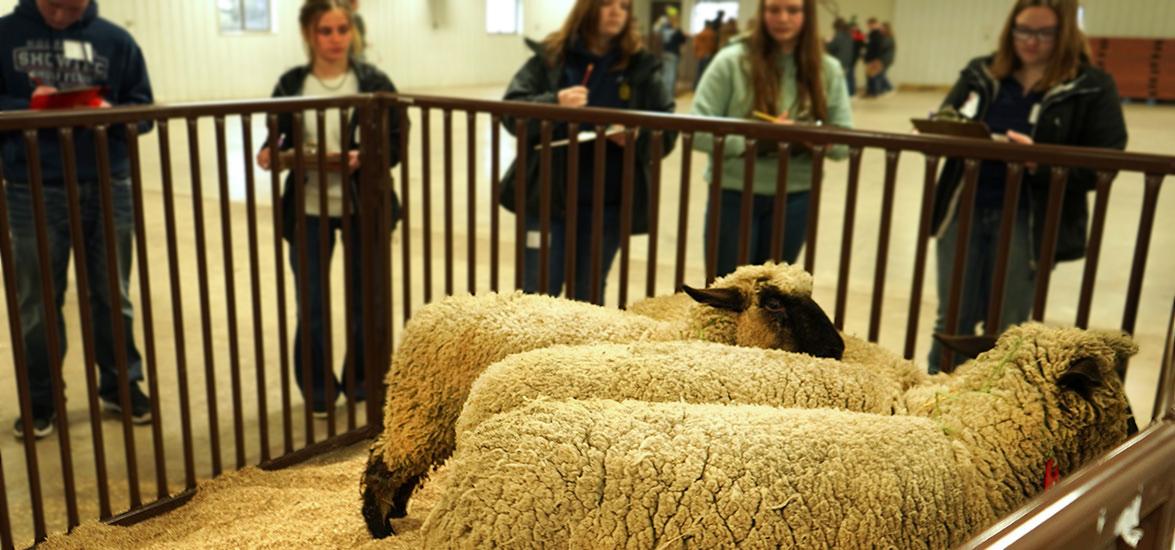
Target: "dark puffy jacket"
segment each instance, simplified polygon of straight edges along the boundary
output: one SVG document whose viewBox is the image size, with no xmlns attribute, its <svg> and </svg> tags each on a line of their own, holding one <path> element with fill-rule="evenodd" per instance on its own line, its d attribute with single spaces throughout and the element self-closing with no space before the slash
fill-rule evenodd
<svg viewBox="0 0 1175 550">
<path fill-rule="evenodd" d="M 383 92 L 396 93 L 396 88 L 387 75 L 372 65 L 357 61 L 352 61 L 351 68 L 355 73 L 358 80 L 360 93 L 370 93 Z M 293 97 L 302 95 L 303 84 L 310 73 L 310 66 L 298 66 L 287 71 L 280 77 L 271 97 Z M 292 188 L 294 173 L 291 169 L 286 178 L 281 199 L 282 209 L 283 237 L 288 240 L 294 239 L 295 215 L 294 193 Z M 389 134 L 387 144 L 390 163 L 389 168 L 399 164 L 401 147 L 400 143 L 402 132 L 399 117 L 394 113 L 389 118 L 388 126 Z M 283 113 L 278 116 L 278 126 L 280 137 L 280 150 L 286 150 L 293 148 L 293 117 L 291 113 Z M 353 149 L 358 149 L 359 119 L 355 116 L 351 116 L 349 125 L 350 139 Z M 393 190 L 391 213 L 393 230 L 400 217 L 400 204 Z M 360 172 L 355 172 L 350 179 L 351 197 L 358 197 L 358 185 Z M 263 146 L 267 146 L 268 138 Z"/>
<path fill-rule="evenodd" d="M 1049 89 L 1042 101 L 1032 137 L 1035 143 L 1107 148 L 1124 150 L 1127 142 L 1127 133 L 1115 83 L 1108 74 L 1084 62 L 1075 78 Z M 1055 260 L 1059 262 L 1080 259 L 1085 255 L 1088 220 L 1087 193 L 1095 188 L 1096 174 L 1090 169 L 1071 169 L 1064 195 Z M 979 109 L 975 119 L 982 120 L 998 90 L 999 83 L 988 70 L 992 56 L 973 59 L 964 70 L 942 105 L 959 109 L 973 92 L 979 98 Z M 933 235 L 940 236 L 955 215 L 962 190 L 963 162 L 959 159 L 948 159 L 940 175 L 936 190 L 931 229 Z M 1040 254 L 1049 189 L 1050 166 L 1039 166 L 1034 174 L 1025 173 L 1023 177 L 1029 209 L 1029 219 L 1036 258 Z"/>
<path fill-rule="evenodd" d="M 667 94 L 662 83 L 661 62 L 658 57 L 642 49 L 634 54 L 624 71 L 626 81 L 632 84 L 627 109 L 673 113 L 674 101 Z M 556 104 L 562 66 L 551 67 L 547 62 L 547 56 L 542 44 L 527 40 L 527 44 L 535 53 L 515 75 L 503 99 L 508 100 Z M 649 179 L 651 131 L 641 130 L 638 136 L 635 155 L 635 171 L 633 185 L 633 207 L 632 234 L 647 233 L 650 201 Z M 539 120 L 530 119 L 527 128 L 528 151 L 526 168 L 527 216 L 537 216 L 539 211 L 540 155 L 536 149 L 541 139 Z M 552 148 L 551 159 L 550 204 L 552 219 L 564 219 L 566 206 L 566 178 L 567 170 L 566 147 Z M 508 210 L 515 211 L 515 196 L 517 161 L 513 161 L 503 178 L 500 196 L 501 204 Z M 663 154 L 668 156 L 676 140 L 676 133 L 665 131 L 663 135 Z M 503 117 L 503 125 L 508 132 L 514 133 L 516 124 L 513 117 Z M 580 162 L 591 162 L 581 156 Z"/>
</svg>

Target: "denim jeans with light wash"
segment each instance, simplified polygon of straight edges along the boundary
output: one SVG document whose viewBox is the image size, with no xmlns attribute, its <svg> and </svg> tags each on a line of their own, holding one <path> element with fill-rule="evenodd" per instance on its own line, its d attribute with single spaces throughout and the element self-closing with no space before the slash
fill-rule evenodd
<svg viewBox="0 0 1175 550">
<path fill-rule="evenodd" d="M 294 363 L 293 377 L 304 398 L 317 410 L 323 410 L 328 404 L 328 396 L 332 395 L 337 399 L 346 390 L 346 378 L 338 379 L 325 356 L 325 335 L 328 325 L 322 306 L 323 293 L 331 290 L 324 287 L 322 276 L 322 260 L 320 254 L 322 217 L 306 215 L 307 265 L 306 281 L 309 304 L 302 304 L 300 288 L 302 277 L 298 248 L 292 242 L 288 248 L 289 261 L 295 278 L 294 293 L 298 310 L 293 347 Z M 362 338 L 363 300 L 361 282 L 362 266 L 357 222 L 353 223 L 351 235 L 351 274 L 352 308 L 346 320 L 347 329 L 351 334 L 355 349 L 349 351 L 344 361 L 344 369 L 353 367 L 355 392 L 351 399 L 358 401 L 365 399 L 364 343 Z M 327 241 L 327 270 L 342 230 L 342 218 L 325 218 L 329 225 Z M 304 386 L 302 338 L 310 337 L 310 369 L 312 390 L 309 396 Z M 332 296 L 332 308 L 345 308 L 345 296 Z M 346 340 L 334 338 L 331 346 L 336 350 L 346 345 Z M 303 330 L 303 308 L 308 306 L 308 331 Z"/>
<path fill-rule="evenodd" d="M 721 198 L 716 276 L 721 277 L 734 271 L 738 266 L 739 234 L 741 214 L 742 191 L 722 190 Z M 748 265 L 760 264 L 772 259 L 774 255 L 770 249 L 775 196 L 755 194 L 751 211 Z M 810 193 L 807 191 L 788 193 L 783 241 L 784 262 L 794 264 L 805 241 Z M 710 203 L 707 208 L 705 238 L 703 245 L 703 256 L 709 261 L 707 244 L 714 229 L 710 226 L 710 213 L 714 205 Z"/>
<path fill-rule="evenodd" d="M 675 98 L 676 85 L 679 59 L 679 55 L 671 52 L 664 52 L 662 55 L 662 69 L 663 80 L 666 91 L 666 97 L 671 98 Z"/>
<path fill-rule="evenodd" d="M 976 334 L 977 326 L 985 321 L 991 296 L 992 277 L 997 259 L 999 233 L 1002 213 L 994 209 L 976 209 L 970 236 L 966 247 L 968 251 L 960 307 L 958 334 Z M 1022 203 L 1018 212 L 1010 248 L 1002 310 L 1000 332 L 1009 326 L 1027 320 L 1033 303 L 1035 276 L 1027 208 Z M 954 218 L 942 236 L 937 238 L 936 246 L 938 307 L 934 331 L 941 333 L 947 330 L 946 321 L 955 254 L 958 216 Z M 943 348 L 934 340 L 928 358 L 928 369 L 931 374 L 941 371 Z M 967 359 L 954 352 L 952 356 L 952 366 L 963 362 Z"/>
<path fill-rule="evenodd" d="M 115 358 L 116 346 L 122 346 L 126 351 L 129 379 L 132 384 L 143 379 L 141 357 L 133 338 L 133 308 L 129 295 L 129 277 L 132 265 L 133 219 L 133 200 L 129 179 L 114 179 L 112 183 L 113 208 L 120 294 L 119 303 L 124 331 L 122 342 L 114 342 L 111 317 L 113 303 L 107 277 L 106 244 L 99 183 L 82 181 L 79 185 L 80 211 L 84 242 L 79 249 L 74 248 L 71 239 L 66 188 L 61 185 L 43 185 L 47 228 L 49 261 L 57 319 L 57 332 L 60 344 L 59 359 L 64 358 L 67 347 L 63 305 L 67 282 L 70 251 L 81 252 L 85 255 L 96 360 L 99 373 L 99 396 L 107 400 L 118 400 L 118 373 Z M 41 419 L 51 415 L 53 406 L 46 319 L 42 297 L 41 274 L 31 191 L 27 183 L 9 182 L 5 189 L 13 245 L 21 323 L 33 416 Z"/>
<path fill-rule="evenodd" d="M 592 209 L 581 207 L 577 214 L 575 249 L 575 287 L 573 296 L 567 297 L 588 302 L 591 298 L 591 261 Z M 565 279 L 566 237 L 567 224 L 565 220 L 552 219 L 550 225 L 548 285 L 545 294 L 557 297 L 563 288 Z M 601 268 L 598 295 L 603 302 L 604 285 L 608 272 L 620 246 L 619 223 L 620 217 L 619 208 L 615 206 L 604 206 L 603 213 L 601 256 Z M 541 224 L 539 218 L 527 218 L 527 244 L 525 252 L 524 292 L 540 293 L 539 271 L 540 261 L 539 235 Z"/>
</svg>

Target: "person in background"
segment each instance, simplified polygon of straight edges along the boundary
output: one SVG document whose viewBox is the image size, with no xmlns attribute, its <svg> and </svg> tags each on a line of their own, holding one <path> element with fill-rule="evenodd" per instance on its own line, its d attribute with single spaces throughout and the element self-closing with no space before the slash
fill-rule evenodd
<svg viewBox="0 0 1175 550">
<path fill-rule="evenodd" d="M 884 63 L 882 59 L 885 39 L 880 23 L 876 18 L 871 17 L 867 21 L 867 27 L 869 31 L 867 35 L 865 50 L 863 57 L 867 79 L 865 97 L 874 98 L 881 95 L 881 80 L 884 69 Z"/>
<path fill-rule="evenodd" d="M 994 54 L 975 58 L 968 63 L 942 104 L 973 120 L 981 121 L 1016 144 L 1044 143 L 1124 150 L 1128 138 L 1115 82 L 1111 76 L 1092 65 L 1086 38 L 1078 26 L 1076 0 L 1017 0 L 1007 17 Z M 958 333 L 970 335 L 986 319 L 1005 195 L 1006 164 L 986 160 L 981 164 L 972 229 L 965 247 L 967 268 L 962 287 Z M 1033 299 L 1037 260 L 1040 256 L 1050 176 L 1048 168 L 1029 165 L 1024 173 L 1012 237 L 1000 326 L 994 332 L 1027 319 Z M 953 266 L 955 259 L 959 200 L 962 192 L 963 162 L 959 158 L 946 161 L 936 186 L 931 230 L 936 242 L 938 309 L 934 332 L 945 332 Z M 1058 262 L 1077 260 L 1085 255 L 1088 216 L 1087 193 L 1095 187 L 1095 173 L 1086 169 L 1070 169 L 1064 192 L 1055 258 Z M 934 341 L 927 362 L 932 373 L 944 368 L 940 343 Z M 963 359 L 955 354 L 954 365 Z"/>
<path fill-rule="evenodd" d="M 717 51 L 718 43 L 718 34 L 716 29 L 708 22 L 703 27 L 701 31 L 694 35 L 693 40 L 694 53 L 697 60 L 697 70 L 693 88 L 696 90 L 699 83 L 710 62 Z"/>
<path fill-rule="evenodd" d="M 663 76 L 668 97 L 674 97 L 676 93 L 676 86 L 681 47 L 686 41 L 686 35 L 681 31 L 677 9 L 673 7 L 668 7 L 662 22 L 656 30 L 659 41 L 660 39 Z"/>
<path fill-rule="evenodd" d="M 100 192 L 100 177 L 93 130 L 77 128 L 75 132 L 76 169 L 84 242 L 72 242 L 61 145 L 55 132 L 40 131 L 38 142 L 49 256 L 59 350 L 55 362 L 50 355 L 32 197 L 29 182 L 29 162 L 19 132 L 3 135 L 3 165 L 22 334 L 31 406 L 32 437 L 39 439 L 52 434 L 57 420 L 53 397 L 52 386 L 50 368 L 65 357 L 66 339 L 63 304 L 67 282 L 70 251 L 85 254 L 90 294 L 78 298 L 89 301 L 102 409 L 122 413 L 116 356 L 119 347 L 127 360 L 131 420 L 142 425 L 152 421 L 151 399 L 139 388 L 143 377 L 142 359 L 134 341 L 133 306 L 129 296 L 133 237 L 133 201 L 126 132 L 113 127 L 109 133 L 110 186 L 113 202 L 114 236 L 105 235 Z M 152 104 L 153 95 L 143 54 L 130 33 L 98 15 L 98 4 L 90 0 L 20 0 L 12 14 L 0 18 L 0 112 L 28 110 L 34 99 L 67 88 L 102 86 L 100 107 Z M 116 253 L 119 295 L 111 296 L 106 261 L 107 237 L 113 238 Z M 116 342 L 112 329 L 112 311 L 121 311 L 124 337 Z M 24 421 L 18 418 L 13 428 L 17 438 L 25 437 Z M 140 132 L 150 131 L 151 125 L 140 125 Z"/>
<path fill-rule="evenodd" d="M 718 49 L 723 48 L 730 43 L 730 41 L 739 35 L 740 31 L 736 18 L 730 18 L 721 24 L 719 31 L 719 39 Z"/>
<path fill-rule="evenodd" d="M 703 116 L 751 119 L 756 111 L 770 115 L 780 124 L 815 123 L 847 128 L 852 126 L 852 117 L 840 63 L 825 53 L 818 31 L 816 0 L 759 0 L 757 24 L 748 38 L 738 40 L 720 52 L 703 78 L 695 97 L 692 113 Z M 725 142 L 720 203 L 708 205 L 708 209 L 720 209 L 718 226 L 706 226 L 706 241 L 715 236 L 718 240 L 716 275 L 731 273 L 737 266 L 745 155 L 756 155 L 754 178 L 754 199 L 750 226 L 749 263 L 762 263 L 777 256 L 770 248 L 778 167 L 777 143 L 765 142 L 750 150 L 741 136 L 730 135 Z M 811 156 L 801 144 L 793 144 L 788 170 L 788 194 L 786 202 L 786 225 L 783 237 L 783 259 L 794 264 L 804 241 L 812 174 Z M 714 140 L 710 134 L 697 134 L 695 149 L 713 154 Z M 833 147 L 827 152 L 830 159 L 846 158 L 847 148 Z M 714 177 L 712 158 L 704 179 L 708 182 Z"/>
<path fill-rule="evenodd" d="M 837 18 L 833 24 L 834 34 L 829 40 L 826 46 L 827 53 L 831 55 L 839 61 L 845 76 L 847 94 L 851 97 L 855 94 L 855 81 L 854 68 L 856 57 L 856 46 L 851 35 L 849 25 L 843 18 Z"/>
<path fill-rule="evenodd" d="M 576 0 L 562 27 L 540 42 L 526 41 L 534 55 L 515 74 L 503 99 L 555 105 L 572 108 L 592 107 L 673 113 L 673 97 L 667 94 L 659 59 L 644 48 L 632 15 L 631 0 Z M 550 181 L 540 179 L 540 128 L 538 120 L 529 119 L 526 147 L 534 152 L 527 156 L 527 165 L 512 164 L 502 180 L 501 203 L 505 209 L 516 212 L 515 191 L 518 170 L 524 171 L 526 182 L 526 237 L 524 291 L 559 295 L 565 283 L 565 244 L 569 224 L 567 213 L 567 147 L 552 148 Z M 603 181 L 603 217 L 599 287 L 591 288 L 592 240 L 595 169 L 595 141 L 584 141 L 579 144 L 575 220 L 575 284 L 564 295 L 579 300 L 590 300 L 594 291 L 602 301 L 605 278 L 620 245 L 620 205 L 625 134 L 615 134 L 606 138 Z M 649 165 L 661 159 L 650 159 L 650 132 L 640 131 L 636 144 L 632 204 L 632 235 L 648 232 Z M 548 285 L 540 287 L 540 187 L 549 186 L 551 220 Z M 667 156 L 677 136 L 674 132 L 663 132 L 663 151 Z M 566 139 L 567 126 L 560 124 L 553 129 L 553 140 Z M 516 130 L 516 118 L 503 117 L 504 127 L 513 134 Z"/>
<path fill-rule="evenodd" d="M 355 49 L 354 56 L 357 61 L 366 61 L 366 53 L 368 49 L 367 30 L 363 17 L 359 12 L 359 0 L 349 0 L 354 24 L 354 40 L 357 45 Z"/>
<path fill-rule="evenodd" d="M 337 236 L 342 231 L 343 217 L 354 215 L 360 172 L 367 168 L 359 155 L 359 122 L 353 113 L 347 127 L 343 128 L 336 113 L 328 112 L 326 119 L 326 144 L 318 143 L 317 117 L 314 111 L 307 111 L 303 118 L 303 134 L 308 158 L 314 157 L 318 147 L 325 147 L 328 155 L 340 155 L 352 173 L 344 182 L 339 168 L 330 168 L 327 174 L 327 204 L 322 204 L 320 198 L 320 176 L 316 168 L 307 168 L 304 181 L 295 183 L 293 169 L 287 174 L 281 199 L 283 237 L 289 244 L 289 259 L 298 290 L 304 283 L 308 290 L 307 301 L 295 290 L 298 311 L 294 342 L 294 378 L 316 418 L 327 418 L 329 408 L 346 387 L 340 383 L 323 349 L 328 315 L 322 308 L 322 294 L 331 291 L 323 285 L 322 274 L 330 265 L 323 265 L 320 253 L 322 224 L 328 224 L 327 241 L 328 261 L 333 257 Z M 299 23 L 310 58 L 308 63 L 288 70 L 279 78 L 272 97 L 312 96 L 317 97 L 344 96 L 362 93 L 396 92 L 396 88 L 386 74 L 373 66 L 355 59 L 359 46 L 355 40 L 353 12 L 348 0 L 306 0 L 300 10 Z M 359 223 L 352 217 L 350 241 L 342 244 L 351 248 L 352 306 L 346 321 L 346 328 L 351 334 L 356 348 L 348 351 L 344 367 L 353 369 L 355 393 L 347 396 L 356 402 L 365 400 L 362 324 L 363 300 L 360 281 L 362 265 Z M 301 185 L 305 197 L 306 271 L 301 270 L 294 185 Z M 399 117 L 391 116 L 386 144 L 391 166 L 399 164 L 401 130 Z M 279 117 L 279 151 L 293 149 L 293 115 L 284 114 Z M 303 340 L 309 338 L 311 387 L 304 387 L 304 363 Z M 273 153 L 266 144 L 257 155 L 257 164 L 268 171 L 273 165 Z M 343 132 L 349 133 L 350 151 L 340 151 Z M 397 221 L 399 210 L 393 195 L 392 226 Z M 349 202 L 344 209 L 343 185 L 349 186 Z M 289 163 L 283 163 L 283 169 L 290 169 Z"/>
<path fill-rule="evenodd" d="M 896 44 L 892 28 L 889 22 L 885 22 L 881 23 L 882 43 L 880 57 L 882 68 L 881 72 L 877 75 L 877 83 L 878 93 L 881 95 L 889 94 L 894 91 L 893 85 L 888 78 L 888 72 L 894 61 L 896 53 Z"/>
</svg>

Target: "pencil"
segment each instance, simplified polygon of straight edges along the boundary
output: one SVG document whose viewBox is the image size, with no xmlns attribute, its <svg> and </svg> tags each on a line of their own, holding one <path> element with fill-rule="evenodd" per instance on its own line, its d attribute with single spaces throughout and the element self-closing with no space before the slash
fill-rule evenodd
<svg viewBox="0 0 1175 550">
<path fill-rule="evenodd" d="M 764 121 L 774 123 L 778 122 L 778 118 L 763 112 L 759 111 L 753 111 L 752 114 L 754 117 Z"/>
<path fill-rule="evenodd" d="M 587 66 L 583 79 L 580 86 L 586 86 L 591 76 L 594 69 L 594 64 L 590 62 Z"/>
</svg>

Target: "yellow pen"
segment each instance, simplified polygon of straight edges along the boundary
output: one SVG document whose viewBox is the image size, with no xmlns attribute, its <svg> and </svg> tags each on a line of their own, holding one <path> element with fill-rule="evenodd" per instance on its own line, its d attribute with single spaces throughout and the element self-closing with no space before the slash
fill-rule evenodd
<svg viewBox="0 0 1175 550">
<path fill-rule="evenodd" d="M 754 117 L 767 122 L 776 123 L 778 122 L 778 118 L 763 112 L 759 111 L 753 111 L 752 114 Z"/>
</svg>

